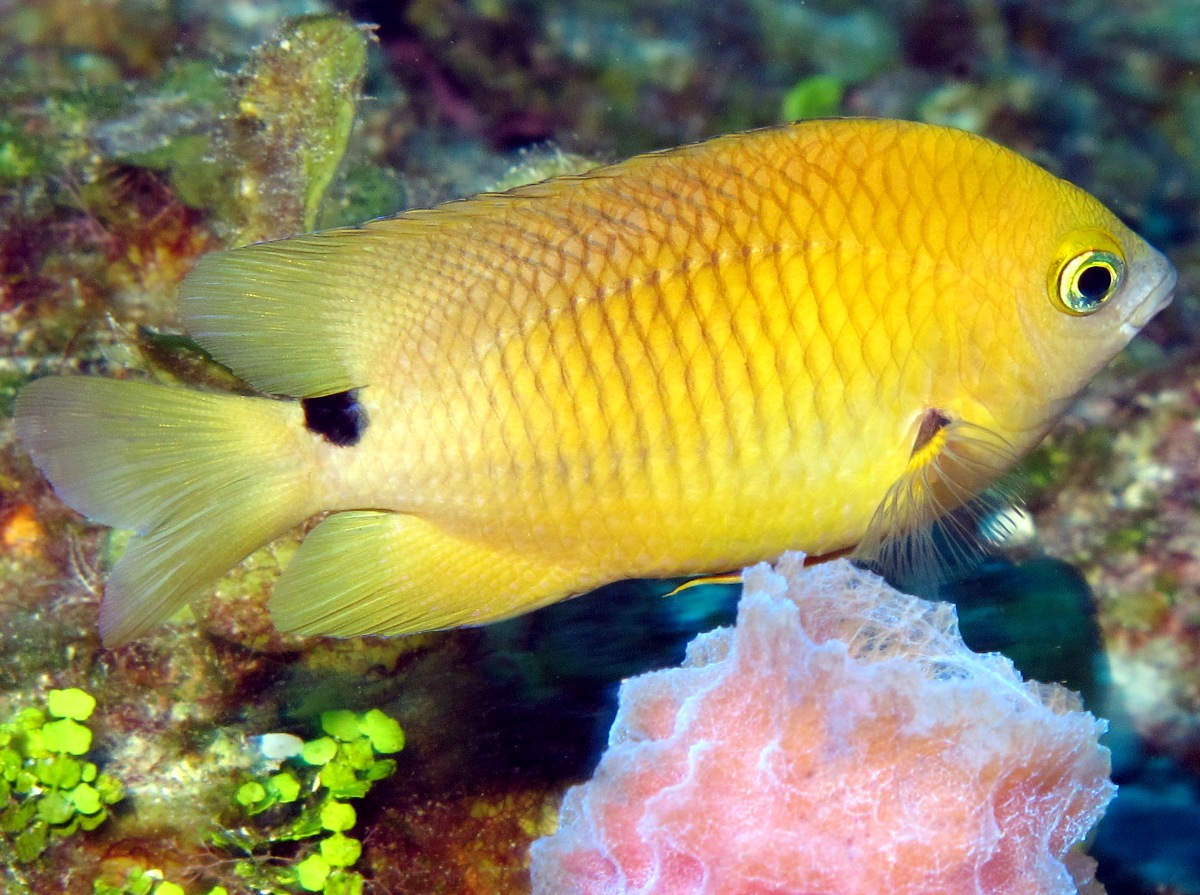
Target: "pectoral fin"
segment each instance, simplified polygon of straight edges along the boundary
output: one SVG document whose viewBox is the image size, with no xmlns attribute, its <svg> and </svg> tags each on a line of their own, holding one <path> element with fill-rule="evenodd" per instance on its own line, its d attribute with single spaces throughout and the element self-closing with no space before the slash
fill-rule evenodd
<svg viewBox="0 0 1200 895">
<path fill-rule="evenodd" d="M 342 637 L 376 634 L 395 635 L 490 623 L 546 605 L 581 589 L 576 574 L 545 562 L 451 536 L 432 524 L 416 516 L 379 511 L 350 511 L 331 515 L 310 532 L 276 585 L 270 605 L 273 621 L 281 630 Z"/>
<path fill-rule="evenodd" d="M 925 416 L 906 472 L 887 492 L 852 557 L 900 586 L 923 588 L 944 581 L 977 565 L 987 553 L 982 523 L 997 517 L 1001 511 L 1019 503 L 1011 484 L 1000 480 L 1016 463 L 1016 455 L 1004 439 L 984 428 L 931 411 Z"/>
</svg>

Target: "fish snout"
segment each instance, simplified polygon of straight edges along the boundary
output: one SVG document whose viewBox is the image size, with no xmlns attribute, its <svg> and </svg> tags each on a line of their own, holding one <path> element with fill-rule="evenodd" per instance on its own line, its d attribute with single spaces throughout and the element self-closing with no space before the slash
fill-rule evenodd
<svg viewBox="0 0 1200 895">
<path fill-rule="evenodd" d="M 1128 340 L 1133 338 L 1152 318 L 1169 305 L 1173 298 L 1177 277 L 1176 271 L 1164 255 L 1150 247 L 1146 256 L 1134 262 L 1130 284 L 1150 284 L 1140 288 L 1140 297 L 1134 298 L 1120 326 L 1121 333 Z"/>
</svg>

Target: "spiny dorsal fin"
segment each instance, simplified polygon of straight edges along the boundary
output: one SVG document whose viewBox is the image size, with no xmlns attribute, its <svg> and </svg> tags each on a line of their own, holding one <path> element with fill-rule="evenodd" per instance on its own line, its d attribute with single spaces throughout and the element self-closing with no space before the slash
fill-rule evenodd
<svg viewBox="0 0 1200 895">
<path fill-rule="evenodd" d="M 985 428 L 961 421 L 952 421 L 933 410 L 924 421 L 906 473 L 890 487 L 852 557 L 871 568 L 898 586 L 923 590 L 961 574 L 980 563 L 989 551 L 984 523 L 1019 502 L 1011 483 L 1000 478 L 1016 464 L 1016 455 L 1004 439 Z"/>
</svg>

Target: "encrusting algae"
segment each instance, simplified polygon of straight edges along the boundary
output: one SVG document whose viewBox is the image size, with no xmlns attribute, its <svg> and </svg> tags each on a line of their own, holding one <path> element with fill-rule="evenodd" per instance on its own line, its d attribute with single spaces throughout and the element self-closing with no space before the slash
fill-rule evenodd
<svg viewBox="0 0 1200 895">
<path fill-rule="evenodd" d="M 963 131 L 896 121 L 827 119 L 728 136 L 568 177 L 344 229 L 240 248 L 203 258 L 181 288 L 182 319 L 194 339 L 267 397 L 242 397 L 97 378 L 48 378 L 29 384 L 15 403 L 17 436 L 68 504 L 100 522 L 138 532 L 107 583 L 100 624 L 107 643 L 129 641 L 168 616 L 255 548 L 317 513 L 330 514 L 309 534 L 275 588 L 270 611 L 281 629 L 336 635 L 394 634 L 495 621 L 622 578 L 718 573 L 798 548 L 814 556 L 849 549 L 880 567 L 912 572 L 935 557 L 929 527 L 947 512 L 970 503 L 1043 436 L 1078 391 L 1170 298 L 1175 276 L 1168 262 L 1091 197 L 1006 149 Z"/>
</svg>

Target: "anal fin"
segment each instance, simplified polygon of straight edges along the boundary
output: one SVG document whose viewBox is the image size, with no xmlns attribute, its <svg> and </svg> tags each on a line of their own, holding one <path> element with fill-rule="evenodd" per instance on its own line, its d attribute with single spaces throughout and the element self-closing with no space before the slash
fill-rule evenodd
<svg viewBox="0 0 1200 895">
<path fill-rule="evenodd" d="M 1009 443 L 988 429 L 959 420 L 950 420 L 934 409 L 924 417 L 906 472 L 890 487 L 851 558 L 875 570 L 899 588 L 924 592 L 979 565 L 988 552 L 996 533 L 986 527 L 1020 502 L 1011 483 L 1003 478 L 1018 460 Z"/>
<path fill-rule="evenodd" d="M 396 635 L 489 623 L 541 607 L 580 589 L 578 572 L 452 536 L 418 516 L 381 511 L 348 511 L 330 515 L 309 533 L 277 583 L 269 607 L 278 628 L 303 634 L 345 637 L 373 634 Z"/>
</svg>

